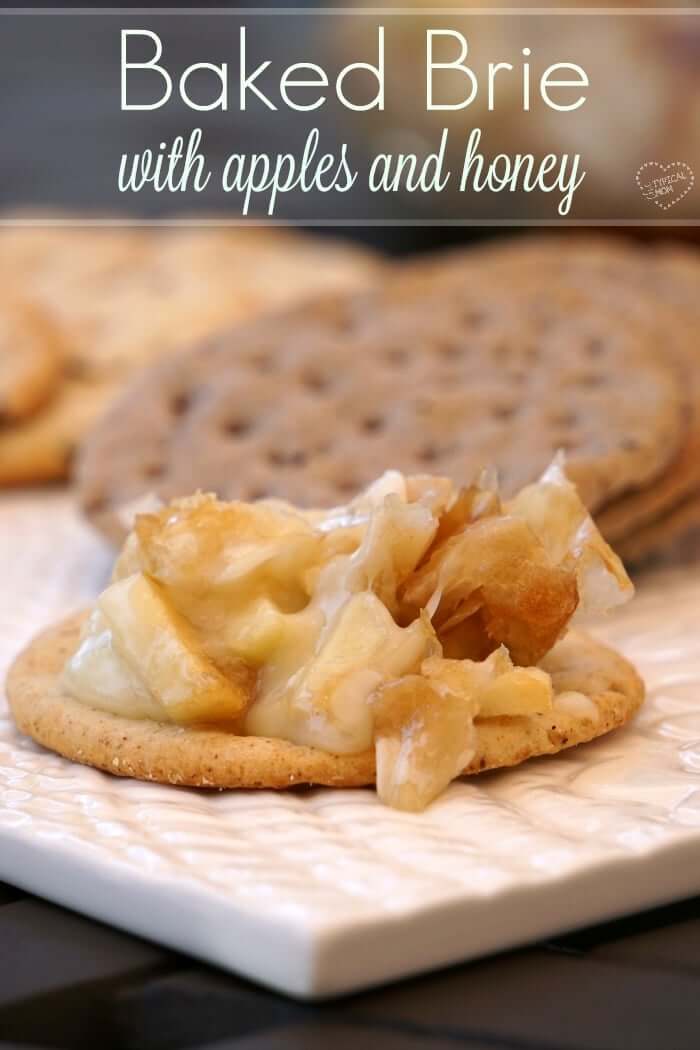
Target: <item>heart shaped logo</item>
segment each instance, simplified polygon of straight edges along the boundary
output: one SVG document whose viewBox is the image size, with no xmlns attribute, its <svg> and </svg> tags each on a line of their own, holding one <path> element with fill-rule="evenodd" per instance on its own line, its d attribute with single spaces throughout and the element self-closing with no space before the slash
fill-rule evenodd
<svg viewBox="0 0 700 1050">
<path fill-rule="evenodd" d="M 639 189 L 645 199 L 651 201 L 662 210 L 668 210 L 683 199 L 693 188 L 695 180 L 694 172 L 687 163 L 678 161 L 665 164 L 655 161 L 648 161 L 641 165 L 636 176 L 636 182 Z"/>
</svg>

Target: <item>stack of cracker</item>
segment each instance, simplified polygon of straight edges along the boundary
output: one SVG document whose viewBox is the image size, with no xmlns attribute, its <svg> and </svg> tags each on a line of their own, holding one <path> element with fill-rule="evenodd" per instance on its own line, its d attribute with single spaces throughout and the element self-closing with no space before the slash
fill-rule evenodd
<svg viewBox="0 0 700 1050">
<path fill-rule="evenodd" d="M 422 279 L 444 283 L 448 274 L 462 269 L 460 280 L 479 278 L 501 282 L 503 287 L 528 283 L 544 288 L 576 287 L 625 322 L 632 319 L 642 323 L 651 335 L 651 351 L 656 364 L 674 377 L 683 405 L 680 439 L 659 445 L 657 466 L 647 477 L 630 478 L 622 491 L 612 492 L 597 507 L 597 521 L 607 538 L 627 561 L 641 563 L 653 554 L 674 554 L 683 540 L 687 552 L 697 546 L 690 533 L 700 522 L 700 259 L 698 251 L 676 245 L 643 246 L 610 237 L 528 237 L 437 260 L 420 269 Z M 617 376 L 618 411 L 635 397 L 633 377 Z M 570 347 L 562 345 L 562 357 L 570 353 Z"/>
<path fill-rule="evenodd" d="M 361 287 L 374 277 L 381 266 L 372 255 L 354 247 L 295 234 L 257 229 L 49 228 L 25 215 L 20 226 L 6 226 L 0 234 L 0 278 L 4 291 L 0 313 L 0 486 L 65 478 L 76 445 L 133 373 L 155 360 L 166 357 L 235 323 L 320 292 Z"/>
<path fill-rule="evenodd" d="M 675 529 L 675 506 L 693 492 L 697 423 L 687 377 L 695 350 L 691 282 L 697 282 L 695 258 L 661 253 L 649 255 L 605 241 L 573 242 L 526 239 L 503 247 L 447 253 L 401 267 L 371 291 L 333 296 L 239 327 L 216 340 L 159 363 L 142 373 L 89 436 L 78 463 L 79 495 L 87 515 L 114 540 L 122 539 L 128 523 L 127 509 L 148 494 L 167 499 L 201 488 L 228 498 L 282 497 L 303 505 L 337 505 L 387 468 L 446 475 L 467 484 L 487 465 L 496 464 L 506 496 L 538 476 L 558 449 L 565 451 L 569 473 L 613 540 L 632 558 L 643 556 L 655 545 L 658 515 Z M 686 271 L 684 291 L 671 274 Z"/>
</svg>

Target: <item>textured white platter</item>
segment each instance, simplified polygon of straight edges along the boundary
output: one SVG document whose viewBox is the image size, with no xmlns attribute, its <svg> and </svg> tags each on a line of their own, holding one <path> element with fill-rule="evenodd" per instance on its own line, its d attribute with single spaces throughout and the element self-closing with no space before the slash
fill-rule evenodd
<svg viewBox="0 0 700 1050">
<path fill-rule="evenodd" d="M 700 568 L 647 581 L 634 603 L 600 632 L 640 665 L 650 691 L 649 701 L 632 727 L 588 746 L 455 785 L 422 816 L 405 815 L 380 807 L 371 791 L 314 791 L 208 794 L 120 780 L 67 762 L 17 736 L 0 696 L 0 877 L 57 902 L 300 997 L 330 996 L 461 960 L 700 891 Z M 92 598 L 109 571 L 110 554 L 77 519 L 66 496 L 54 494 L 10 496 L 0 501 L 0 545 L 3 577 L 0 598 L 0 674 L 35 630 Z"/>
</svg>

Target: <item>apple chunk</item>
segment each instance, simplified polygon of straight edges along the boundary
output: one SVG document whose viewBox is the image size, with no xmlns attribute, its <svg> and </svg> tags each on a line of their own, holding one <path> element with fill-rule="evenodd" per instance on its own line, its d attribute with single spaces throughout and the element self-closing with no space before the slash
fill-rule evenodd
<svg viewBox="0 0 700 1050">
<path fill-rule="evenodd" d="M 455 694 L 474 697 L 477 703 L 477 717 L 482 718 L 530 716 L 545 713 L 551 709 L 553 692 L 551 678 L 545 671 L 535 667 L 514 667 L 506 648 L 501 647 L 481 662 L 437 658 L 432 658 L 422 662 L 421 673 L 429 680 L 446 688 Z"/>
<path fill-rule="evenodd" d="M 171 721 L 185 724 L 201 722 L 230 721 L 241 717 L 253 697 L 241 681 L 228 678 L 207 658 L 195 631 L 188 621 L 172 608 L 160 585 L 142 573 L 136 573 L 109 586 L 101 596 L 98 605 L 111 630 L 115 649 L 128 666 L 139 676 L 149 691 L 162 707 L 164 716 Z"/>
<path fill-rule="evenodd" d="M 377 790 L 381 800 L 392 807 L 406 811 L 420 812 L 460 774 L 473 756 L 475 735 L 473 725 L 476 706 L 470 694 L 454 693 L 440 683 L 418 675 L 408 675 L 380 687 L 375 696 L 375 737 L 377 772 Z"/>
</svg>

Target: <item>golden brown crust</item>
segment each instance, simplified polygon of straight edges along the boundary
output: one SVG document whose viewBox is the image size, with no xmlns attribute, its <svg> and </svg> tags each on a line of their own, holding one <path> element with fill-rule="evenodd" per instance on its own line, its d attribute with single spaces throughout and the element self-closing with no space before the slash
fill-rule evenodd
<svg viewBox="0 0 700 1050">
<path fill-rule="evenodd" d="M 0 280 L 9 294 L 28 299 L 49 318 L 65 351 L 58 372 L 48 372 L 47 365 L 24 354 L 22 376 L 18 375 L 16 352 L 3 369 L 3 335 L 0 329 L 0 413 L 9 421 L 0 431 L 0 486 L 66 478 L 74 448 L 131 374 L 151 362 L 188 347 L 243 319 L 304 298 L 316 291 L 364 287 L 381 268 L 381 262 L 365 249 L 288 231 L 257 229 L 188 229 L 43 228 L 37 226 L 0 229 Z M 21 334 L 25 345 L 32 334 L 26 317 Z"/>
<path fill-rule="evenodd" d="M 0 306 L 0 435 L 7 425 L 33 416 L 52 396 L 60 379 L 63 366 L 62 347 L 56 330 L 39 311 L 25 303 L 11 299 Z"/>
<path fill-rule="evenodd" d="M 118 509 L 151 491 L 166 501 L 200 487 L 228 500 L 278 496 L 304 506 L 337 506 L 389 467 L 409 473 L 442 473 L 468 485 L 484 466 L 497 466 L 506 496 L 537 478 L 559 447 L 568 450 L 568 470 L 591 509 L 658 474 L 677 453 L 685 430 L 685 404 L 674 367 L 652 355 L 654 339 L 647 326 L 607 308 L 585 292 L 558 284 L 503 287 L 497 280 L 463 280 L 448 259 L 433 284 L 404 271 L 365 294 L 326 298 L 238 328 L 213 342 L 156 365 L 139 376 L 83 443 L 77 471 L 79 498 L 88 517 L 112 537 L 125 536 Z M 279 403 L 279 390 L 285 390 L 284 412 Z M 618 398 L 622 380 L 629 396 Z"/>
<path fill-rule="evenodd" d="M 516 280 L 529 273 L 540 285 L 554 278 L 577 284 L 605 304 L 615 301 L 628 314 L 649 319 L 656 332 L 656 357 L 674 363 L 682 379 L 687 411 L 685 434 L 677 455 L 647 484 L 635 484 L 601 509 L 596 518 L 601 531 L 627 560 L 640 561 L 666 547 L 698 522 L 698 513 L 689 508 L 700 505 L 700 362 L 697 333 L 700 322 L 700 253 L 695 249 L 675 246 L 642 247 L 632 241 L 601 234 L 530 236 L 480 248 L 469 255 L 471 265 L 477 264 L 483 269 L 496 268 L 498 272 Z"/>
<path fill-rule="evenodd" d="M 344 787 L 359 786 L 374 783 L 374 755 L 370 751 L 357 755 L 336 755 L 274 739 L 236 736 L 218 729 L 181 727 L 118 717 L 87 707 L 61 692 L 59 673 L 77 643 L 81 616 L 75 616 L 38 636 L 15 662 L 8 676 L 7 689 L 10 705 L 19 729 L 41 744 L 73 760 L 119 775 L 164 783 L 213 788 L 285 788 L 299 783 Z M 499 718 L 477 723 L 476 753 L 465 774 L 517 764 L 531 757 L 552 753 L 588 741 L 627 722 L 643 701 L 644 686 L 636 672 L 623 657 L 582 633 L 572 632 L 542 663 L 552 673 L 556 693 L 575 691 L 590 697 L 597 710 L 596 718 L 556 708 L 552 714 L 527 718 Z"/>
<path fill-rule="evenodd" d="M 640 528 L 634 529 L 616 545 L 620 554 L 627 562 L 639 564 L 664 553 L 668 556 L 669 563 L 691 560 L 697 560 L 699 550 L 697 529 L 700 529 L 700 491 L 695 491 L 654 520 L 646 521 Z"/>
<path fill-rule="evenodd" d="M 66 379 L 60 385 L 51 401 L 30 418 L 0 429 L 0 485 L 18 485 L 60 480 L 67 476 L 74 452 L 85 431 L 103 411 L 116 389 L 114 383 L 92 382 L 87 379 Z"/>
</svg>

